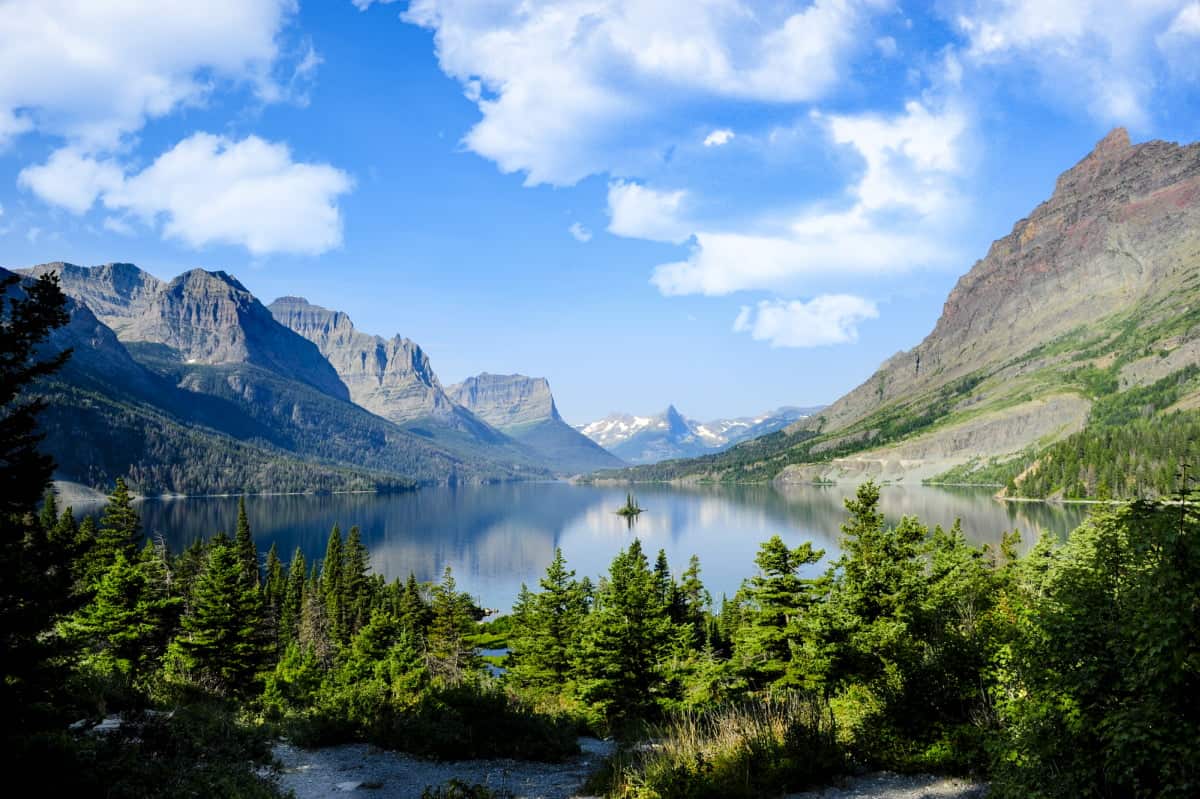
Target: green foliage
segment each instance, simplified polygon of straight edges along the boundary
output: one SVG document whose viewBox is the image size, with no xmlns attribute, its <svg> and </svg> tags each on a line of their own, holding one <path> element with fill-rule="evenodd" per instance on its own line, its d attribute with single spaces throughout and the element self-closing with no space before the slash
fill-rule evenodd
<svg viewBox="0 0 1200 799">
<path fill-rule="evenodd" d="M 509 679 L 516 686 L 538 690 L 553 689 L 560 690 L 571 676 L 589 600 L 574 572 L 567 568 L 561 550 L 556 548 L 554 558 L 540 582 L 541 592 L 532 596 L 524 587 L 513 612 L 514 634 L 510 642 Z"/>
<path fill-rule="evenodd" d="M 619 553 L 612 563 L 607 581 L 602 583 L 580 643 L 579 668 L 583 698 L 597 707 L 610 725 L 619 728 L 633 721 L 657 716 L 664 701 L 673 698 L 677 691 L 664 664 L 679 632 L 673 624 L 656 579 L 639 542 L 636 538 L 628 549 Z"/>
<path fill-rule="evenodd" d="M 1140 502 L 1094 514 L 1060 549 L 1045 553 L 1046 563 L 1012 599 L 1012 643 L 1002 662 L 1005 690 L 997 693 L 1006 733 L 995 745 L 995 768 L 1001 797 L 1194 797 L 1200 777 L 1194 749 L 1200 737 L 1200 668 L 1200 617 L 1196 611 L 1196 597 L 1200 595 L 1200 518 L 1192 506 L 1173 507 Z"/>
<path fill-rule="evenodd" d="M 497 794 L 486 786 L 481 784 L 470 784 L 455 778 L 440 787 L 426 786 L 421 795 L 421 799 L 502 799 L 501 795 Z"/>
</svg>

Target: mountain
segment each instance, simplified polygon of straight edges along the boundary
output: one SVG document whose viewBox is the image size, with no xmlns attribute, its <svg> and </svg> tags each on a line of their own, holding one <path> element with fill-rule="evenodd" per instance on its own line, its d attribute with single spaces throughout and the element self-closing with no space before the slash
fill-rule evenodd
<svg viewBox="0 0 1200 799">
<path fill-rule="evenodd" d="M 336 399 L 349 400 L 349 392 L 332 367 L 313 344 L 279 326 L 271 314 L 241 283 L 226 273 L 193 269 L 165 283 L 130 264 L 110 264 L 92 269 L 61 263 L 38 265 L 27 272 L 34 277 L 51 272 L 58 274 L 65 293 L 78 299 L 123 340 L 163 346 L 184 363 L 212 365 L 251 364 L 299 380 Z"/>
<path fill-rule="evenodd" d="M 448 392 L 453 401 L 539 454 L 551 468 L 568 473 L 583 473 L 605 468 L 614 468 L 624 465 L 621 460 L 567 424 L 559 414 L 547 379 L 517 375 L 498 375 L 483 373 L 450 387 Z"/>
<path fill-rule="evenodd" d="M 872 377 L 817 415 L 717 456 L 625 474 L 634 478 L 774 479 L 782 482 L 877 477 L 892 480 L 995 481 L 1020 494 L 1024 483 L 1040 484 L 1045 495 L 1093 495 L 1100 491 L 1096 459 L 1079 461 L 1079 451 L 1113 445 L 1115 431 L 1146 428 L 1138 442 L 1125 441 L 1122 483 L 1103 487 L 1120 495 L 1162 489 L 1181 452 L 1163 431 L 1177 430 L 1200 400 L 1200 146 L 1154 141 L 1133 145 L 1124 129 L 1115 129 L 1058 179 L 1052 196 L 1023 218 L 957 281 L 932 332 L 920 344 L 887 360 Z M 1058 484 L 1028 477 L 1052 469 Z M 1054 464 L 1077 464 L 1080 473 L 1070 475 Z"/>
<path fill-rule="evenodd" d="M 269 309 L 277 321 L 314 344 L 348 389 L 351 401 L 377 415 L 402 425 L 445 427 L 462 432 L 484 443 L 497 444 L 504 442 L 504 437 L 448 396 L 430 365 L 429 358 L 414 341 L 398 336 L 388 339 L 358 331 L 347 314 L 317 306 L 300 297 L 281 297 L 270 304 Z"/>
<path fill-rule="evenodd" d="M 672 405 L 662 413 L 651 416 L 637 416 L 626 414 L 614 414 L 580 427 L 582 433 L 609 451 L 634 464 L 650 464 L 669 459 L 686 458 L 718 452 L 746 439 L 773 432 L 806 417 L 816 409 L 785 407 L 754 417 L 745 417 L 698 422 L 683 417 Z"/>
<path fill-rule="evenodd" d="M 192 271 L 164 283 L 128 264 L 88 268 L 49 263 L 26 271 L 29 276 L 55 272 L 73 301 L 70 330 L 79 334 L 72 364 L 45 387 L 54 404 L 47 414 L 49 440 L 63 478 L 102 487 L 120 474 L 130 474 L 144 493 L 198 493 L 233 490 L 300 490 L 387 487 L 419 483 L 473 481 L 549 475 L 548 471 L 533 464 L 530 454 L 510 440 L 490 454 L 446 446 L 350 403 L 349 391 L 314 344 L 278 322 L 237 280 L 223 272 Z M 102 369 L 103 360 L 120 368 Z"/>
</svg>

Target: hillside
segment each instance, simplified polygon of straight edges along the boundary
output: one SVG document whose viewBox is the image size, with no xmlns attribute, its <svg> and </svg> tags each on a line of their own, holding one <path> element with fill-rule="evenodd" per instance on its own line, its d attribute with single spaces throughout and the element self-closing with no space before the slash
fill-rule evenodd
<svg viewBox="0 0 1200 799">
<path fill-rule="evenodd" d="M 1200 357 L 1200 146 L 1155 141 L 1132 145 L 1125 130 L 1117 129 L 1101 140 L 1090 154 L 1059 177 L 1053 195 L 1018 222 L 955 285 L 932 332 L 916 347 L 889 358 L 872 377 L 816 416 L 717 456 L 623 472 L 618 476 L 641 479 L 769 480 L 803 482 L 874 477 L 895 481 L 943 480 L 1010 483 L 1014 493 L 1023 493 L 1018 478 L 1058 441 L 1101 439 L 1119 415 L 1096 412 L 1100 408 L 1134 406 L 1134 416 L 1179 428 L 1200 401 L 1200 385 L 1191 369 Z M 1170 446 L 1141 434 L 1127 444 L 1136 477 L 1106 489 L 1120 495 L 1169 492 L 1173 485 L 1161 476 L 1191 450 L 1181 433 Z M 1100 490 L 1086 457 L 1075 460 L 1079 472 L 1028 491 L 1040 496 L 1093 496 Z"/>
<path fill-rule="evenodd" d="M 128 475 L 144 493 L 206 493 L 247 490 L 339 490 L 390 488 L 424 483 L 490 480 L 549 475 L 527 452 L 510 441 L 494 457 L 439 443 L 352 404 L 346 386 L 314 344 L 275 321 L 269 311 L 227 273 L 194 270 L 166 283 L 124 263 L 91 269 L 64 264 L 50 264 L 27 270 L 26 274 L 58 273 L 72 304 L 72 322 L 55 340 L 77 351 L 66 371 L 43 386 L 52 404 L 46 415 L 47 442 L 59 465 L 59 478 L 98 487 L 108 486 L 116 476 Z M 91 311 L 89 302 L 102 309 L 103 317 Z"/>
</svg>

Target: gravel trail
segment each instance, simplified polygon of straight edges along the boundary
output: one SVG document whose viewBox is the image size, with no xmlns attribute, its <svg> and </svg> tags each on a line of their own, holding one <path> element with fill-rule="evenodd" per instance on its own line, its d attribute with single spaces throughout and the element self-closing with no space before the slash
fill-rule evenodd
<svg viewBox="0 0 1200 799">
<path fill-rule="evenodd" d="M 469 784 L 483 784 L 501 796 L 511 795 L 515 799 L 569 799 L 575 796 L 589 774 L 614 748 L 610 742 L 585 738 L 580 740 L 582 754 L 563 763 L 551 764 L 501 759 L 434 762 L 361 744 L 346 745 L 310 750 L 280 743 L 275 749 L 275 755 L 283 765 L 280 784 L 284 791 L 293 790 L 297 799 L 315 799 L 347 795 L 351 792 L 373 799 L 419 799 L 426 786 L 440 787 L 454 778 Z"/>
<path fill-rule="evenodd" d="M 902 775 L 886 772 L 879 772 L 845 780 L 837 786 L 801 793 L 788 795 L 787 799 L 984 799 L 988 793 L 987 786 L 967 780 L 926 775 Z"/>
</svg>

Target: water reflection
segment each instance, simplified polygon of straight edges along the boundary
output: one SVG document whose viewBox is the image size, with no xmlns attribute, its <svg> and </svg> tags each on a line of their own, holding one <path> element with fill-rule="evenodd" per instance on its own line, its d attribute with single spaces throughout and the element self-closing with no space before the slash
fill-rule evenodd
<svg viewBox="0 0 1200 799">
<path fill-rule="evenodd" d="M 626 500 L 625 489 L 545 483 L 427 489 L 409 494 L 247 497 L 247 513 L 261 549 L 276 543 L 285 562 L 298 546 L 309 559 L 322 557 L 331 526 L 359 525 L 374 568 L 391 579 L 414 572 L 420 580 L 436 579 L 447 564 L 454 569 L 460 585 L 491 607 L 509 608 L 522 582 L 535 584 L 559 545 L 577 573 L 595 577 L 606 569 L 613 555 L 637 535 L 651 553 L 664 548 L 674 568 L 682 569 L 692 553 L 700 556 L 705 581 L 715 597 L 734 593 L 741 579 L 751 573 L 758 544 L 777 533 L 793 546 L 809 539 L 833 558 L 845 512 L 841 501 L 852 489 L 842 486 L 801 486 L 781 491 L 768 486 L 639 487 L 639 501 L 646 510 L 633 526 L 612 511 Z M 975 542 L 998 542 L 1005 530 L 1020 529 L 1027 547 L 1043 529 L 1062 535 L 1079 524 L 1086 512 L 1084 507 L 996 502 L 987 491 L 884 486 L 881 505 L 890 522 L 914 514 L 928 524 L 948 525 L 961 518 L 966 535 Z M 139 505 L 147 531 L 160 533 L 174 550 L 221 530 L 232 532 L 236 525 L 237 498 L 200 498 L 176 500 L 149 500 Z"/>
</svg>

